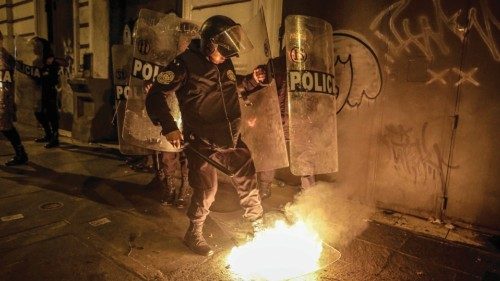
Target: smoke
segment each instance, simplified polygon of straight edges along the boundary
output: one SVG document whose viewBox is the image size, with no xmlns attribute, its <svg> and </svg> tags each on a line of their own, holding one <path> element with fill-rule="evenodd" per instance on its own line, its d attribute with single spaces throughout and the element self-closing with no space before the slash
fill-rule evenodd
<svg viewBox="0 0 500 281">
<path fill-rule="evenodd" d="M 363 204 L 352 199 L 345 188 L 339 188 L 331 183 L 318 182 L 317 185 L 304 191 L 297 195 L 293 203 L 289 203 L 285 208 L 286 216 L 295 219 L 301 219 L 318 232 L 324 242 L 337 246 L 345 246 L 368 227 L 368 220 L 375 211 L 375 207 L 365 204 Z"/>
</svg>

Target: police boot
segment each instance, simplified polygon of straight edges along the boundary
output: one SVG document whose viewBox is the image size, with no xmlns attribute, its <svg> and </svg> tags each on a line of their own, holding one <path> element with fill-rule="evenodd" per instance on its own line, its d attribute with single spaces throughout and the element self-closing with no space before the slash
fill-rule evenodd
<svg viewBox="0 0 500 281">
<path fill-rule="evenodd" d="M 175 201 L 176 194 L 175 193 L 176 189 L 174 183 L 174 177 L 172 176 L 166 176 L 162 181 L 164 186 L 163 187 L 161 200 L 161 204 L 164 205 L 172 205 Z"/>
<path fill-rule="evenodd" d="M 39 138 L 36 138 L 34 141 L 38 143 L 42 143 L 51 141 L 50 140 L 50 137 L 47 135 L 44 136 Z"/>
<path fill-rule="evenodd" d="M 259 194 L 262 200 L 266 199 L 270 197 L 271 197 L 271 183 L 259 183 Z"/>
<path fill-rule="evenodd" d="M 188 177 L 183 177 L 182 179 L 182 183 L 180 188 L 176 204 L 178 208 L 184 208 L 186 205 L 190 195 L 191 195 L 191 187 L 189 186 Z"/>
<path fill-rule="evenodd" d="M 50 149 L 48 148 L 58 147 L 59 145 L 58 133 L 56 132 L 57 133 L 53 133 L 51 137 L 49 142 L 44 146 L 45 148 Z"/>
<path fill-rule="evenodd" d="M 51 139 L 52 133 L 51 129 L 49 125 L 42 122 L 40 122 L 44 125 L 42 125 L 44 132 L 44 136 L 42 137 L 36 138 L 34 141 L 38 143 L 40 143 L 49 142 Z M 35 117 L 36 115 L 38 120 L 38 118 L 37 113 L 35 113 Z"/>
<path fill-rule="evenodd" d="M 185 235 L 184 240 L 184 244 L 191 250 L 195 253 L 201 255 L 206 256 L 211 256 L 214 252 L 204 238 L 202 231 L 203 227 L 203 223 L 195 223 L 191 222 L 189 227 Z"/>
<path fill-rule="evenodd" d="M 22 144 L 14 147 L 15 151 L 15 155 L 12 159 L 5 163 L 6 166 L 10 166 L 21 165 L 26 164 L 28 161 L 28 157 Z"/>
<path fill-rule="evenodd" d="M 263 219 L 262 217 L 251 222 L 251 229 L 248 229 L 244 236 L 240 236 L 241 239 L 245 239 L 246 241 L 250 241 L 254 239 L 257 234 L 258 233 L 264 230 L 264 228 L 265 228 Z M 248 226 L 248 221 L 247 224 Z"/>
</svg>

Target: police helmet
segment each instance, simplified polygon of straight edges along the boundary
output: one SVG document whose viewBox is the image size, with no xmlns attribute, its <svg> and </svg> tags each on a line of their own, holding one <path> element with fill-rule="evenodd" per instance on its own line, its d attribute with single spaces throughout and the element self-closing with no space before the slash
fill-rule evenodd
<svg viewBox="0 0 500 281">
<path fill-rule="evenodd" d="M 204 52 L 208 55 L 215 51 L 215 48 L 225 57 L 229 58 L 238 54 L 252 49 L 253 47 L 250 41 L 243 30 L 240 24 L 237 23 L 228 17 L 220 15 L 209 17 L 202 25 L 200 32 L 202 48 Z"/>
</svg>

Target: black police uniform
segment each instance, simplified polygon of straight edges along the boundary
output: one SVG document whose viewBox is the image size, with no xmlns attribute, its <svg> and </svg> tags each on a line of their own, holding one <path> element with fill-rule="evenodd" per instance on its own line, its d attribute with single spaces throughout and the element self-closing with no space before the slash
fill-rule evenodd
<svg viewBox="0 0 500 281">
<path fill-rule="evenodd" d="M 11 130 L 13 127 L 13 122 L 15 118 L 14 93 L 13 85 L 14 74 L 13 70 L 14 70 L 15 61 L 13 57 L 2 47 L 1 53 L 0 72 L 1 75 L 0 80 L 1 84 L 0 89 L 0 130 L 5 131 Z"/>
<path fill-rule="evenodd" d="M 255 170 L 249 150 L 239 137 L 240 112 L 238 98 L 238 92 L 243 94 L 252 90 L 258 85 L 250 76 L 242 78 L 237 89 L 237 78 L 234 71 L 234 67 L 230 59 L 219 65 L 214 64 L 192 43 L 189 48 L 159 73 L 146 99 L 146 109 L 153 122 L 161 124 L 163 135 L 179 129 L 169 111 L 165 96 L 175 91 L 178 99 L 182 116 L 184 137 L 192 147 L 214 160 L 222 164 L 234 172 L 233 181 L 240 199 L 240 204 L 245 210 L 245 217 L 251 221 L 257 220 L 262 216 L 263 212 L 255 178 Z M 187 214 L 192 223 L 203 223 L 214 200 L 217 189 L 217 174 L 215 168 L 189 150 L 186 150 L 189 170 L 189 182 L 194 191 Z"/>
<path fill-rule="evenodd" d="M 15 151 L 15 155 L 12 159 L 5 163 L 7 165 L 17 165 L 26 163 L 29 160 L 22 144 L 20 136 L 13 123 L 16 119 L 14 89 L 14 73 L 15 59 L 3 47 L 1 50 L 1 60 L 0 71 L 1 75 L 0 84 L 1 82 L 0 91 L 0 130 L 4 136 L 8 139 Z"/>
<path fill-rule="evenodd" d="M 38 82 L 40 83 L 42 92 L 41 99 L 41 107 L 35 114 L 38 121 L 43 127 L 46 137 L 57 138 L 59 126 L 59 118 L 58 95 L 56 87 L 59 82 L 59 72 L 60 66 L 55 59 L 52 64 L 49 65 L 45 64 L 41 70 L 41 76 Z"/>
</svg>

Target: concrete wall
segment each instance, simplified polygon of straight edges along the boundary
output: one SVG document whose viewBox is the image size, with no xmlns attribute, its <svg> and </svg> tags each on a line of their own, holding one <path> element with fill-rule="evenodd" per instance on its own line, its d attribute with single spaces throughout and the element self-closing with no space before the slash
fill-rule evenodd
<svg viewBox="0 0 500 281">
<path fill-rule="evenodd" d="M 64 56 L 70 64 L 61 75 L 61 105 L 61 127 L 68 136 L 72 136 L 73 125 L 76 113 L 75 104 L 75 94 L 72 89 L 69 82 L 72 78 L 84 76 L 82 66 L 83 62 L 83 56 L 88 53 L 92 52 L 90 48 L 89 0 L 72 0 L 72 21 L 65 24 L 73 24 L 73 34 L 70 39 L 66 39 L 67 45 Z M 91 73 L 86 73 L 87 76 L 91 76 Z M 46 22 L 41 24 L 46 24 Z"/>
<path fill-rule="evenodd" d="M 29 38 L 40 32 L 46 31 L 46 29 L 38 30 L 36 23 L 38 19 L 36 10 L 40 8 L 38 1 L 2 0 L 4 1 L 0 1 L 0 29 L 5 39 L 4 46 L 14 54 L 14 36 Z M 33 114 L 33 106 L 34 102 L 32 97 L 16 93 L 17 109 L 17 118 L 25 123 L 37 124 Z"/>
<path fill-rule="evenodd" d="M 77 14 L 77 18 L 75 17 L 77 21 L 78 25 L 77 37 L 79 41 L 79 56 L 78 56 L 80 64 L 83 60 L 83 54 L 90 52 L 90 39 L 89 32 L 90 28 L 89 19 L 89 0 L 78 0 L 77 9 L 76 8 Z"/>
<path fill-rule="evenodd" d="M 108 1 L 98 0 L 91 0 L 89 8 L 89 18 L 90 37 L 89 39 L 91 52 L 93 53 L 93 61 L 92 78 L 108 79 L 109 75 L 110 50 L 109 31 L 109 5 Z"/>
<path fill-rule="evenodd" d="M 73 86 L 73 90 L 78 89 L 74 93 L 74 117 L 72 132 L 72 137 L 86 141 L 95 141 L 113 138 L 115 135 L 113 127 L 111 123 L 113 115 L 113 98 L 109 76 L 110 64 L 110 8 L 109 1 L 105 0 L 78 0 L 74 8 L 74 19 L 78 26 L 77 31 L 74 37 L 79 40 L 78 44 L 79 48 L 75 53 L 75 56 L 78 60 L 79 69 L 70 82 Z M 91 55 L 91 65 L 89 70 L 83 68 L 85 54 Z"/>
<path fill-rule="evenodd" d="M 496 175 L 500 163 L 499 142 L 499 110 L 500 32 L 498 22 L 500 18 L 500 1 L 482 1 L 452 0 L 314 1 L 284 0 L 284 18 L 291 14 L 303 14 L 322 18 L 333 24 L 336 55 L 336 78 L 340 91 L 338 98 L 339 172 L 333 177 L 337 185 L 348 188 L 354 197 L 375 203 L 381 207 L 424 217 L 437 217 L 457 223 L 472 224 L 500 230 L 500 181 Z"/>
<path fill-rule="evenodd" d="M 40 22 L 46 23 L 46 18 L 38 11 L 43 11 L 44 7 L 43 1 L 24 0 L 0 0 L 0 31 L 5 35 L 12 38 L 15 36 L 29 37 L 37 35 L 44 37 L 47 35 L 47 30 L 46 26 L 41 26 Z"/>
</svg>

